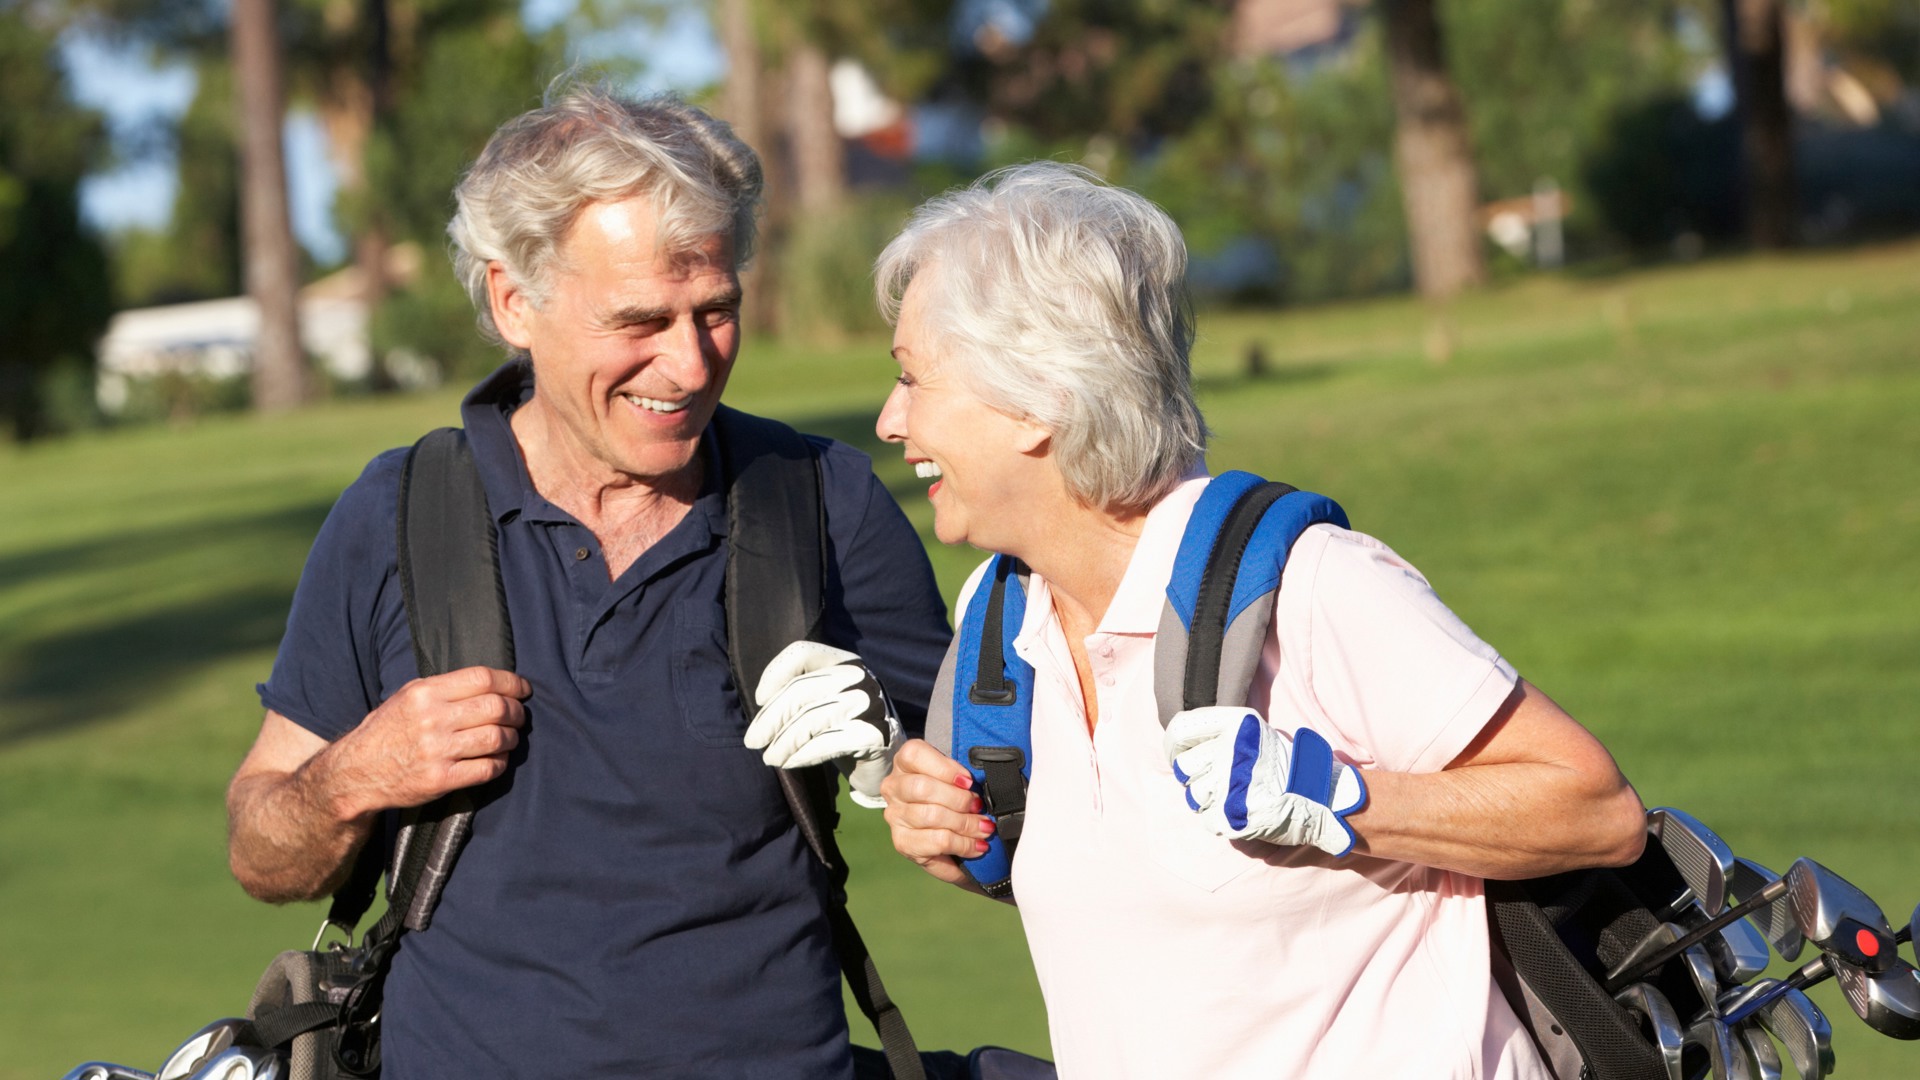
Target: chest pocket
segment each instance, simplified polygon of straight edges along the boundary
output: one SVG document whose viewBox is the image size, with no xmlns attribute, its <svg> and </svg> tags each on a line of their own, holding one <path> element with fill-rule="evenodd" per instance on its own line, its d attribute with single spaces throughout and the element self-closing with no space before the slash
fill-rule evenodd
<svg viewBox="0 0 1920 1080">
<path fill-rule="evenodd" d="M 689 731 L 702 746 L 741 748 L 748 721 L 742 711 L 739 694 L 732 677 L 727 650 L 724 617 L 719 606 L 707 600 L 682 600 L 674 609 L 672 648 L 672 687 L 676 705 Z"/>
</svg>

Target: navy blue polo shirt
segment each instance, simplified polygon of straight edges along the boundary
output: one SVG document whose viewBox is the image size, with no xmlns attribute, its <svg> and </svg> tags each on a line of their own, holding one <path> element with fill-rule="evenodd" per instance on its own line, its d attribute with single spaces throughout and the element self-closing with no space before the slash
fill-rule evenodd
<svg viewBox="0 0 1920 1080">
<path fill-rule="evenodd" d="M 852 1075 L 837 970 L 825 914 L 826 880 L 796 831 L 773 772 L 740 743 L 747 724 L 728 666 L 722 589 L 728 519 L 709 430 L 705 488 L 686 517 L 612 583 L 592 532 L 534 490 L 507 421 L 533 390 L 527 369 L 510 363 L 467 397 L 461 413 L 499 530 L 499 551 L 519 671 L 532 685 L 525 739 L 503 796 L 482 808 L 430 929 L 406 936 L 388 983 L 383 1032 L 386 1077 L 842 1077 Z M 333 741 L 417 674 L 396 574 L 395 507 L 404 450 L 379 455 L 335 505 L 311 550 L 271 676 L 259 689 L 264 706 Z M 917 536 L 857 450 L 818 438 L 829 548 L 827 640 L 862 655 L 885 683 L 910 730 L 918 728 L 949 634 L 944 608 Z"/>
</svg>

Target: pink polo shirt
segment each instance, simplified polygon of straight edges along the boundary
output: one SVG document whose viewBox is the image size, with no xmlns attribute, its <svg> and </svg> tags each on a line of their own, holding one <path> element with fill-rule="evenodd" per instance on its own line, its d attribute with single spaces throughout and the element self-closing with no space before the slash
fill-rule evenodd
<svg viewBox="0 0 1920 1080">
<path fill-rule="evenodd" d="M 1055 1058 L 1064 1078 L 1547 1077 L 1535 1049 L 1492 979 L 1481 880 L 1428 867 L 1215 837 L 1188 811 L 1164 753 L 1152 682 L 1154 637 L 1181 534 L 1207 478 L 1186 481 L 1151 511 L 1119 591 L 1086 645 L 1097 689 L 1100 723 L 1090 739 L 1073 664 L 1045 582 L 1036 575 L 1015 650 L 1035 668 L 1032 781 L 1013 885 L 1047 1006 Z M 1404 772 L 1438 772 L 1471 742 L 1516 685 L 1515 671 L 1441 603 L 1420 574 L 1378 541 L 1357 533 L 1316 525 L 1293 548 L 1251 700 L 1282 731 L 1311 725 L 1354 765 Z"/>
</svg>

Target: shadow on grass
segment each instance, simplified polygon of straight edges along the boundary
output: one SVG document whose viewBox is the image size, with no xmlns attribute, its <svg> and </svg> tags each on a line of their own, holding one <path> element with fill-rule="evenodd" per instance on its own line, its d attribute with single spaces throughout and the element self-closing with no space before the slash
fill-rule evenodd
<svg viewBox="0 0 1920 1080">
<path fill-rule="evenodd" d="M 253 538 L 281 541 L 291 538 L 309 542 L 316 533 L 333 503 L 330 499 L 249 516 L 196 521 L 127 532 L 70 544 L 0 555 L 0 592 L 26 581 L 110 567 L 130 567 L 179 551 L 211 546 L 244 544 Z"/>
<path fill-rule="evenodd" d="M 1330 363 L 1307 363 L 1271 366 L 1257 374 L 1242 371 L 1230 374 L 1207 374 L 1196 376 L 1193 381 L 1195 393 L 1217 393 L 1247 389 L 1261 385 L 1280 386 L 1320 382 L 1335 375 L 1337 365 Z"/>
<path fill-rule="evenodd" d="M 330 500 L 241 518 L 167 526 L 0 558 L 0 591 L 31 578 L 110 571 L 137 582 L 144 566 L 156 566 L 181 551 L 212 547 L 290 552 L 285 585 L 262 585 L 256 579 L 206 579 L 197 597 L 168 607 L 97 620 L 75 630 L 35 634 L 31 626 L 10 628 L 17 633 L 0 662 L 0 748 L 35 737 L 97 724 L 136 707 L 209 664 L 233 654 L 273 646 L 283 632 L 299 557 L 331 506 Z"/>
</svg>

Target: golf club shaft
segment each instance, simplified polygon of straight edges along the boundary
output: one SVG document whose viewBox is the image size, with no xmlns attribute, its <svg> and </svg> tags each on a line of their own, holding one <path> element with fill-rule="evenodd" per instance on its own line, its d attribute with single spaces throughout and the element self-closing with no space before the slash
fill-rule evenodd
<svg viewBox="0 0 1920 1080">
<path fill-rule="evenodd" d="M 1780 984 L 1737 1007 L 1723 1019 L 1730 1026 L 1737 1025 L 1789 991 L 1795 989 L 1803 990 L 1834 976 L 1834 966 L 1827 953 L 1821 953 Z M 1910 924 L 1895 932 L 1896 945 L 1911 940 L 1912 929 Z"/>
<path fill-rule="evenodd" d="M 1681 936 L 1673 942 L 1607 982 L 1606 987 L 1609 993 L 1616 993 L 1623 987 L 1639 981 L 1672 959 L 1731 923 L 1781 898 L 1787 891 L 1786 878 L 1770 883 L 1745 901 L 1712 917 L 1705 923 Z"/>
</svg>

